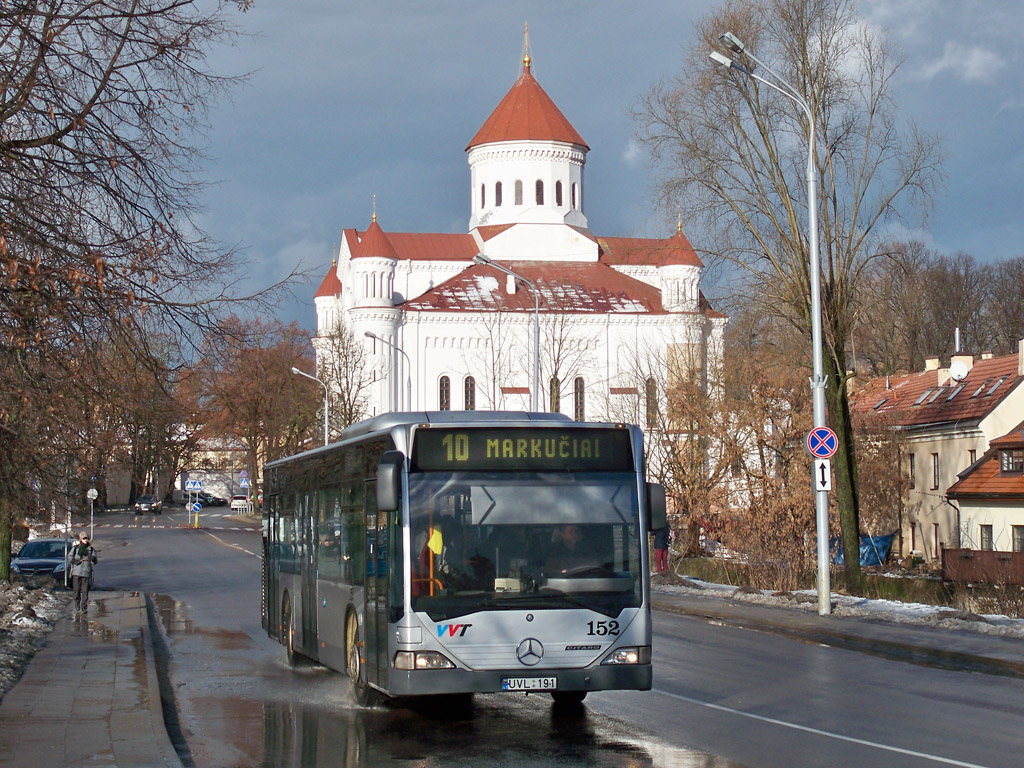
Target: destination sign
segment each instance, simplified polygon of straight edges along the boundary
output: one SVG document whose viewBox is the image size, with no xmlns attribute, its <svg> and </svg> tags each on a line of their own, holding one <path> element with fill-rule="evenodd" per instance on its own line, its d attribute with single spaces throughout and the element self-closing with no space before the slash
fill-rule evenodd
<svg viewBox="0 0 1024 768">
<path fill-rule="evenodd" d="M 417 429 L 412 452 L 412 466 L 419 471 L 456 470 L 485 471 L 633 471 L 633 458 L 629 431 L 625 429 L 541 428 L 442 428 Z"/>
</svg>

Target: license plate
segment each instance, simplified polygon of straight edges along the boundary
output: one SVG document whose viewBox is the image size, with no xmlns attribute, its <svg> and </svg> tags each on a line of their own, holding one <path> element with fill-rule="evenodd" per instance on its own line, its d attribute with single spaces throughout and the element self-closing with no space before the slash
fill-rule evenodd
<svg viewBox="0 0 1024 768">
<path fill-rule="evenodd" d="M 557 677 L 551 677 L 523 678 L 516 677 L 502 678 L 502 691 L 545 691 L 557 689 Z"/>
</svg>

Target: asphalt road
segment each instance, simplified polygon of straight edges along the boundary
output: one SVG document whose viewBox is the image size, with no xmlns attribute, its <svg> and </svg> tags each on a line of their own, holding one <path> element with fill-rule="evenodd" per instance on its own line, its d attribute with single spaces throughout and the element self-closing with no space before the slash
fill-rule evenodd
<svg viewBox="0 0 1024 768">
<path fill-rule="evenodd" d="M 358 709 L 349 697 L 344 677 L 316 666 L 293 670 L 286 666 L 282 647 L 268 638 L 260 625 L 259 532 L 234 530 L 227 508 L 202 515 L 203 530 L 183 529 L 184 512 L 170 510 L 159 516 L 107 515 L 97 523 L 96 544 L 101 553 L 97 584 L 150 594 L 169 658 L 166 689 L 173 694 L 184 763 L 199 766 L 480 766 L 661 766 L 674 768 L 736 766 L 799 768 L 803 766 L 1021 766 L 1024 681 L 978 674 L 933 669 L 660 612 L 655 613 L 655 691 L 590 694 L 582 711 L 568 716 L 553 708 L 548 696 L 477 696 L 471 709 L 407 708 Z"/>
</svg>

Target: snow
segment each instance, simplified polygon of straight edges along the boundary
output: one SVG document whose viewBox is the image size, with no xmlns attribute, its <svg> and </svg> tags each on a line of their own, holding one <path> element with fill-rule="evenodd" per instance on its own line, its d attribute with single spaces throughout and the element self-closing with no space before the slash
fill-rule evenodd
<svg viewBox="0 0 1024 768">
<path fill-rule="evenodd" d="M 0 580 L 0 698 L 13 687 L 34 655 L 65 610 L 70 600 L 70 591 L 53 592 L 45 589 L 29 589 L 21 585 L 13 585 Z"/>
<path fill-rule="evenodd" d="M 864 598 L 833 593 L 832 600 L 834 606 L 833 615 L 866 618 L 904 624 L 916 624 L 955 630 L 965 630 L 992 635 L 1024 638 L 1024 619 L 1016 619 L 994 614 L 981 615 L 940 606 Z M 711 596 L 721 599 L 817 612 L 817 591 L 803 590 L 790 593 L 778 593 L 768 590 L 756 590 L 706 582 L 688 577 L 666 579 L 663 574 L 652 577 L 652 591 L 677 592 L 698 596 Z"/>
</svg>

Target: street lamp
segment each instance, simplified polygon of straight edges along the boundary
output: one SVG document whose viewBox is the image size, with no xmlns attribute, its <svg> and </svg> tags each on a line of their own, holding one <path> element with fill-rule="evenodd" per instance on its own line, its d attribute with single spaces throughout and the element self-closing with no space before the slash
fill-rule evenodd
<svg viewBox="0 0 1024 768">
<path fill-rule="evenodd" d="M 806 171 L 808 206 L 808 237 L 810 252 L 810 274 L 813 374 L 811 381 L 813 408 L 813 424 L 815 428 L 826 426 L 825 409 L 825 381 L 823 370 L 821 301 L 820 294 L 820 262 L 818 242 L 817 205 L 817 175 L 815 160 L 816 123 L 810 107 L 793 86 L 754 56 L 736 36 L 727 32 L 718 38 L 724 47 L 736 54 L 745 54 L 774 78 L 778 84 L 763 78 L 732 59 L 716 51 L 709 56 L 719 64 L 736 70 L 762 83 L 795 102 L 805 113 L 809 126 L 808 157 Z M 818 607 L 820 615 L 830 615 L 830 575 L 828 565 L 828 493 L 815 484 L 818 568 L 817 573 Z"/>
<path fill-rule="evenodd" d="M 407 366 L 407 381 L 406 394 L 407 396 L 405 406 L 406 409 L 411 409 L 411 362 L 409 356 L 400 347 L 369 331 L 364 332 L 365 337 L 374 339 L 390 347 L 401 355 L 405 357 Z M 399 391 L 398 379 L 396 375 L 393 391 Z M 401 402 L 396 402 L 397 410 L 402 406 Z M 397 401 L 401 398 L 396 397 L 395 400 Z"/>
<path fill-rule="evenodd" d="M 320 379 L 310 374 L 306 373 L 295 367 L 291 367 L 291 373 L 300 375 L 315 381 L 322 385 L 324 389 L 324 442 L 325 446 L 329 444 L 328 428 L 329 418 L 329 412 L 328 389 L 326 384 Z"/>
<path fill-rule="evenodd" d="M 533 350 L 533 384 L 531 394 L 531 411 L 540 411 L 539 396 L 539 356 L 540 334 L 539 309 L 539 291 L 534 283 L 510 269 L 493 261 L 479 252 L 473 258 L 473 263 L 490 266 L 520 281 L 532 292 L 534 300 L 534 327 Z"/>
</svg>

